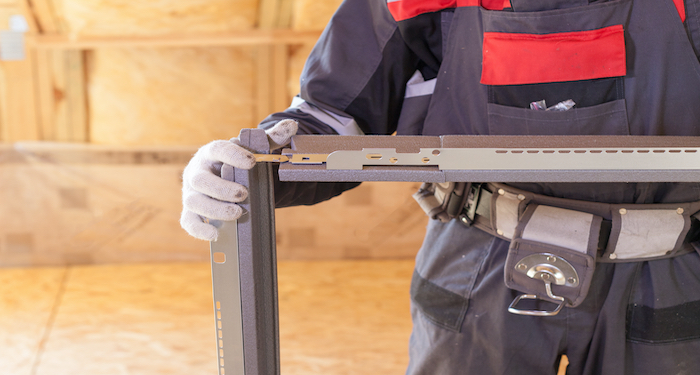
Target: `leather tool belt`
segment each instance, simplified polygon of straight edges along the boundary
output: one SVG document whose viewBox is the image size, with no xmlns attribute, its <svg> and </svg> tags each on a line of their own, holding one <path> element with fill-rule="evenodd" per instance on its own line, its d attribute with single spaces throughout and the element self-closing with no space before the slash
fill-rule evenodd
<svg viewBox="0 0 700 375">
<path fill-rule="evenodd" d="M 414 197 L 430 217 L 444 222 L 455 219 L 467 226 L 473 226 L 511 242 L 505 268 L 506 287 L 526 293 L 517 297 L 508 310 L 516 314 L 546 316 L 556 314 L 565 306 L 576 307 L 585 299 L 590 285 L 596 262 L 634 262 L 672 257 L 696 251 L 690 243 L 700 239 L 700 221 L 693 216 L 700 211 L 700 202 L 665 204 L 610 204 L 559 198 L 536 194 L 496 183 L 479 184 L 471 183 L 444 183 L 440 184 L 424 184 Z M 521 309 L 516 306 L 523 300 L 545 300 L 558 304 L 554 310 Z"/>
</svg>

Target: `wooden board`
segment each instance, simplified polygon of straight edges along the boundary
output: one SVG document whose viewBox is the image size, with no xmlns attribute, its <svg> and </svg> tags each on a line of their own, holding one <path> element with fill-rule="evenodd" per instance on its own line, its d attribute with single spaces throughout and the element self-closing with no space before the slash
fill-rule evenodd
<svg viewBox="0 0 700 375">
<path fill-rule="evenodd" d="M 88 99 L 90 103 L 90 142 L 100 144 L 141 145 L 157 144 L 162 145 L 201 145 L 216 139 L 228 139 L 238 134 L 241 128 L 255 126 L 260 119 L 255 115 L 254 80 L 254 54 L 252 48 L 208 47 L 204 48 L 149 49 L 106 49 L 96 50 L 88 54 Z"/>
<path fill-rule="evenodd" d="M 24 140 L 40 140 L 40 130 L 37 115 L 37 96 L 35 90 L 35 77 L 33 67 L 35 56 L 32 50 L 27 50 L 27 59 L 20 61 L 0 61 L 0 141 L 10 142 Z"/>
<path fill-rule="evenodd" d="M 322 30 L 326 25 L 336 10 L 342 2 L 342 0 L 325 0 L 321 1 L 307 0 L 295 0 L 293 7 L 292 28 L 296 30 Z"/>
<path fill-rule="evenodd" d="M 134 262 L 208 260 L 208 244 L 189 237 L 178 225 L 181 208 L 181 173 L 194 148 L 125 150 L 73 145 L 49 145 L 42 143 L 33 145 L 23 144 L 0 148 L 0 219 L 0 266 L 20 266 Z"/>
<path fill-rule="evenodd" d="M 35 82 L 34 65 L 36 56 L 30 48 L 25 48 L 26 59 L 19 61 L 0 61 L 0 141 L 10 142 L 20 140 L 40 140 L 40 131 L 37 113 L 37 105 L 38 101 L 35 89 Z M 13 15 L 22 15 L 28 24 L 29 29 L 24 36 L 36 34 L 37 30 L 37 25 L 26 0 L 15 0 L 0 4 L 0 30 L 9 30 L 9 17 Z"/>
<path fill-rule="evenodd" d="M 194 33 L 201 32 L 216 32 L 249 29 L 255 25 L 257 14 L 258 0 L 185 0 L 152 2 L 154 1 L 138 2 L 127 0 L 106 0 L 102 1 L 82 0 L 53 0 L 54 9 L 70 34 L 81 35 L 155 35 L 186 31 Z"/>
<path fill-rule="evenodd" d="M 291 25 L 293 30 L 323 30 L 342 1 L 343 0 L 326 0 L 322 1 L 300 0 L 295 0 L 292 9 L 292 20 Z M 303 69 L 304 64 L 310 53 L 314 43 L 307 43 L 305 44 L 290 46 L 289 53 L 288 73 L 289 77 L 287 88 L 287 93 L 292 97 L 300 92 L 299 77 Z"/>
<path fill-rule="evenodd" d="M 59 34 L 44 34 L 30 38 L 27 40 L 37 48 L 45 49 L 84 50 L 107 48 L 175 47 L 239 46 L 284 45 L 313 44 L 322 32 L 317 30 L 301 31 L 274 29 L 264 30 L 252 29 L 250 30 L 211 33 L 189 33 L 183 32 L 160 35 L 124 36 L 75 36 Z"/>
<path fill-rule="evenodd" d="M 31 0 L 31 8 L 36 20 L 38 26 L 38 30 L 42 33 L 57 33 L 63 29 L 60 23 L 60 19 L 58 18 L 54 8 L 54 4 L 53 0 Z"/>
<path fill-rule="evenodd" d="M 305 44 L 290 47 L 290 52 L 288 68 L 289 70 L 289 78 L 287 86 L 287 93 L 292 97 L 300 92 L 300 77 L 305 63 L 313 47 L 313 44 Z"/>
<path fill-rule="evenodd" d="M 36 75 L 38 100 L 39 104 L 39 116 L 41 128 L 41 135 L 40 139 L 50 141 L 85 142 L 88 140 L 87 105 L 84 58 L 85 54 L 81 51 L 43 50 L 39 49 L 35 51 L 37 56 Z"/>
<path fill-rule="evenodd" d="M 313 206 L 303 206 L 276 210 L 278 258 L 283 259 L 359 259 L 414 258 L 423 240 L 428 219 L 411 196 L 417 189 L 420 184 L 391 182 L 368 182 L 329 201 Z"/>
</svg>

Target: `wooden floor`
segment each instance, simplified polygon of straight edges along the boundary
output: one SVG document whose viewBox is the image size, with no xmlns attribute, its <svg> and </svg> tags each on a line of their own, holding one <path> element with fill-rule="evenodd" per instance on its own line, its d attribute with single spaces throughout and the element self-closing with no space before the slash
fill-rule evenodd
<svg viewBox="0 0 700 375">
<path fill-rule="evenodd" d="M 201 263 L 163 264 L 12 269 L 0 269 L 0 374 L 23 375 L 121 375 L 144 374 L 193 375 L 217 373 L 209 264 Z M 414 262 L 407 260 L 377 261 L 357 261 L 281 262 L 279 267 L 281 358 L 283 375 L 300 375 L 403 374 L 407 363 L 407 344 L 410 333 L 409 299 L 408 292 Z"/>
</svg>

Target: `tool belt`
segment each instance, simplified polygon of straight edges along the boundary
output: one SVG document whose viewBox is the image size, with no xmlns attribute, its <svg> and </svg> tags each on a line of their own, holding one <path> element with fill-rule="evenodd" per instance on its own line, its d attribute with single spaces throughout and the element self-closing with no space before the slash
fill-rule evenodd
<svg viewBox="0 0 700 375">
<path fill-rule="evenodd" d="M 473 226 L 510 242 L 505 268 L 505 282 L 507 287 L 525 293 L 514 300 L 508 310 L 516 314 L 546 316 L 557 314 L 564 306 L 576 307 L 585 299 L 597 262 L 634 262 L 673 257 L 695 251 L 690 243 L 700 239 L 700 222 L 694 215 L 700 211 L 700 202 L 665 204 L 609 204 L 552 197 L 533 193 L 496 183 L 449 183 L 423 184 L 413 197 L 431 218 L 445 222 L 455 219 L 467 226 Z M 554 310 L 522 309 L 518 307 L 522 300 L 545 300 L 558 304 Z"/>
</svg>

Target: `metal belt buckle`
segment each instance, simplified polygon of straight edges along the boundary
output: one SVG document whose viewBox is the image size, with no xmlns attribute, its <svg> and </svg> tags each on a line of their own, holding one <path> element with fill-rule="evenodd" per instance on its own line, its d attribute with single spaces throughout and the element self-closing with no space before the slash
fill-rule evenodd
<svg viewBox="0 0 700 375">
<path fill-rule="evenodd" d="M 534 316 L 552 316 L 557 315 L 568 302 L 565 297 L 555 295 L 552 291 L 552 284 L 570 287 L 577 287 L 579 283 L 578 273 L 572 265 L 564 259 L 548 253 L 531 254 L 524 258 L 517 263 L 515 267 L 516 271 L 526 274 L 528 277 L 539 280 L 544 282 L 547 296 L 551 299 L 558 302 L 558 306 L 553 310 L 528 310 L 520 309 L 516 307 L 521 300 L 528 299 L 532 299 L 537 300 L 542 299 L 534 294 L 524 294 L 516 297 L 510 305 L 508 311 L 515 314 Z"/>
</svg>

